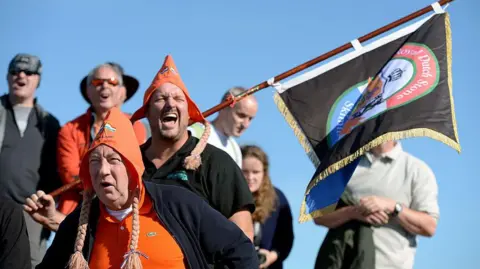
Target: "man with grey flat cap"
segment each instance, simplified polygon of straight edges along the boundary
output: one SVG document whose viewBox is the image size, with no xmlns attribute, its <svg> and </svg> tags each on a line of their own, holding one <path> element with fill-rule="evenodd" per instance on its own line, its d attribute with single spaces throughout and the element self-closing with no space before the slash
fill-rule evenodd
<svg viewBox="0 0 480 269">
<path fill-rule="evenodd" d="M 14 201 L 20 208 L 27 197 L 39 190 L 50 192 L 62 185 L 56 167 L 56 142 L 60 126 L 59 121 L 39 104 L 35 95 L 41 79 L 42 71 L 42 63 L 37 56 L 22 53 L 15 56 L 9 64 L 7 77 L 8 87 L 8 92 L 0 97 L 0 204 L 8 199 Z M 28 213 L 24 213 L 30 244 L 31 260 L 33 267 L 42 260 L 46 250 L 46 244 L 50 232 L 34 221 Z"/>
</svg>

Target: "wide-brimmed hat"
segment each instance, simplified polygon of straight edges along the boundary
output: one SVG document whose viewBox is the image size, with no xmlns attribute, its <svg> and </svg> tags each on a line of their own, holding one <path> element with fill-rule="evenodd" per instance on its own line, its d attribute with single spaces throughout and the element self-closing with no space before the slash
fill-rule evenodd
<svg viewBox="0 0 480 269">
<path fill-rule="evenodd" d="M 119 70 L 121 70 L 120 71 L 122 75 L 123 83 L 126 89 L 126 97 L 125 102 L 129 100 L 135 94 L 139 87 L 139 81 L 134 77 L 130 75 L 125 74 L 123 67 L 122 68 L 119 64 L 112 62 L 107 62 L 106 64 L 113 66 Z M 90 100 L 88 98 L 86 90 L 87 86 L 87 76 L 85 76 L 82 80 L 80 84 L 80 87 L 81 93 L 84 99 L 90 104 L 91 104 Z"/>
</svg>

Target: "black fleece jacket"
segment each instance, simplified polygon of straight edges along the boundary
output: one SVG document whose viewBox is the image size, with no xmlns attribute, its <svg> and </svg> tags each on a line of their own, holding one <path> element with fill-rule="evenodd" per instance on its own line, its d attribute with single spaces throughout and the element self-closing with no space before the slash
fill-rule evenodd
<svg viewBox="0 0 480 269">
<path fill-rule="evenodd" d="M 254 246 L 237 225 L 227 219 L 194 193 L 181 187 L 162 185 L 149 182 L 144 182 L 146 189 L 146 194 L 152 198 L 156 212 L 160 221 L 176 240 L 183 252 L 187 268 L 191 269 L 212 268 L 214 263 L 216 268 L 259 268 L 259 263 Z M 73 253 L 80 212 L 80 206 L 75 211 L 68 215 L 66 219 L 62 222 L 51 246 L 48 250 L 43 260 L 35 269 L 50 268 L 48 269 L 65 268 L 70 257 Z M 85 259 L 89 261 L 95 238 L 96 227 L 99 217 L 99 202 L 96 197 L 92 204 L 83 252 Z"/>
</svg>

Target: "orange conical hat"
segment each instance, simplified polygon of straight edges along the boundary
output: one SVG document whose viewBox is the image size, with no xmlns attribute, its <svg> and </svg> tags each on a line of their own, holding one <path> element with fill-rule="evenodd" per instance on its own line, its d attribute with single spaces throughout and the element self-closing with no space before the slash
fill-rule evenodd
<svg viewBox="0 0 480 269">
<path fill-rule="evenodd" d="M 167 55 L 161 68 L 156 75 L 153 80 L 151 84 L 144 94 L 143 104 L 141 108 L 136 111 L 131 118 L 131 121 L 134 122 L 146 116 L 145 110 L 150 98 L 154 91 L 160 87 L 163 84 L 168 82 L 173 84 L 180 88 L 184 93 L 186 97 L 188 103 L 188 107 L 189 115 L 191 123 L 200 122 L 206 121 L 202 114 L 197 105 L 193 101 L 190 97 L 189 93 L 182 80 L 173 59 L 170 55 Z"/>
<path fill-rule="evenodd" d="M 131 182 L 130 189 L 134 189 L 138 186 L 140 188 L 140 192 L 143 193 L 143 185 L 141 181 L 141 177 L 144 171 L 144 166 L 140 149 L 137 144 L 131 141 L 136 141 L 135 132 L 131 123 L 127 116 L 122 113 L 119 108 L 113 107 L 108 113 L 102 126 L 82 160 L 80 168 L 80 177 L 86 190 L 92 190 L 92 180 L 89 171 L 89 156 L 92 150 L 98 146 L 104 144 L 112 148 L 122 156 L 131 177 Z"/>
</svg>

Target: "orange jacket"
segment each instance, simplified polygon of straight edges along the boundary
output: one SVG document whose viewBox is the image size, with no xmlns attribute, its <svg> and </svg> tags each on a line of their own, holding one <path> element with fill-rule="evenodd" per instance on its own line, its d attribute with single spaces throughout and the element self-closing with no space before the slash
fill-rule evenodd
<svg viewBox="0 0 480 269">
<path fill-rule="evenodd" d="M 91 141 L 92 112 L 90 108 L 86 112 L 73 120 L 65 124 L 60 130 L 57 141 L 57 162 L 59 174 L 63 184 L 67 184 L 73 182 L 78 178 L 80 167 L 80 163 L 82 158 L 89 148 Z M 75 209 L 82 197 L 79 192 L 82 188 L 80 184 L 76 189 L 69 190 L 61 195 L 58 205 L 58 210 L 64 214 L 69 214 Z M 147 139 L 147 131 L 144 124 L 138 121 L 133 124 L 139 145 L 143 144 Z M 123 113 L 130 118 L 131 114 Z"/>
</svg>

